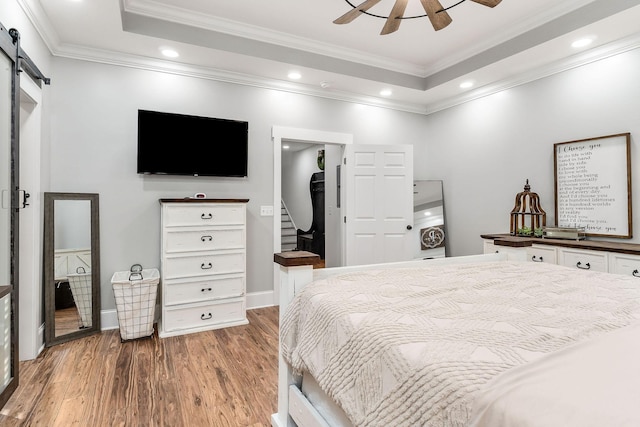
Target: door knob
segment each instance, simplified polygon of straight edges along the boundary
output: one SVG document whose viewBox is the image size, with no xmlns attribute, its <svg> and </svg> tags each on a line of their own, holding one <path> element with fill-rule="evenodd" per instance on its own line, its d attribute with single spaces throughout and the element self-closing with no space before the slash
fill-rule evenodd
<svg viewBox="0 0 640 427">
<path fill-rule="evenodd" d="M 411 225 L 407 225 L 406 229 L 408 230 L 412 230 L 412 226 Z"/>
</svg>

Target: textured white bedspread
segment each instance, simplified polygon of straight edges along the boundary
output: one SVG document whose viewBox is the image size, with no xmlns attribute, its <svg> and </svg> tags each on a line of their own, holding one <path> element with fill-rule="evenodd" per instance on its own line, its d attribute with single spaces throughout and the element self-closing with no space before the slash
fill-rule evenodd
<svg viewBox="0 0 640 427">
<path fill-rule="evenodd" d="M 600 427 L 604 426 L 627 427 L 640 427 L 640 325 L 636 324 L 597 337 L 546 356 L 538 360 L 507 371 L 499 376 L 486 387 L 476 400 L 470 427 L 547 427 L 551 426 L 574 427 Z"/>
<path fill-rule="evenodd" d="M 281 326 L 282 347 L 285 358 L 295 370 L 310 372 L 321 386 L 342 408 L 356 426 L 460 426 L 469 424 L 476 399 L 490 382 L 504 372 L 576 343 L 637 322 L 640 318 L 640 281 L 630 277 L 583 271 L 541 263 L 500 262 L 456 265 L 436 265 L 419 269 L 395 269 L 358 272 L 316 282 L 306 287 L 289 306 Z"/>
</svg>

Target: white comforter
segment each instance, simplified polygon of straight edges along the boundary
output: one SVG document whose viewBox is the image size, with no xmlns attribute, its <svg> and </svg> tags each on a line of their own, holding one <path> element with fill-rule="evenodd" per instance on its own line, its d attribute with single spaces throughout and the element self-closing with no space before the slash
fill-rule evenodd
<svg viewBox="0 0 640 427">
<path fill-rule="evenodd" d="M 548 264 L 501 262 L 405 269 L 366 271 L 323 280 L 308 286 L 296 297 L 286 313 L 281 328 L 283 356 L 294 369 L 311 373 L 321 386 L 342 408 L 356 426 L 466 426 L 473 416 L 474 404 L 482 393 L 500 374 L 587 339 L 637 322 L 640 318 L 640 282 L 633 278 L 594 272 L 584 272 Z"/>
<path fill-rule="evenodd" d="M 544 357 L 538 360 L 507 371 L 499 376 L 485 388 L 476 400 L 470 427 L 547 427 L 552 426 L 601 427 L 605 426 L 626 427 L 640 427 L 640 325 L 636 324 L 583 342 Z"/>
</svg>

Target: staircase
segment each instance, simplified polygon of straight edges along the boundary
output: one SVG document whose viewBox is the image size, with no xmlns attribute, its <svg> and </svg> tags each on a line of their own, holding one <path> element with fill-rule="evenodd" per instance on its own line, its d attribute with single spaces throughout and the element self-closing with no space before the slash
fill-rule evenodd
<svg viewBox="0 0 640 427">
<path fill-rule="evenodd" d="M 294 224 L 283 201 L 281 201 L 281 252 L 295 250 L 297 246 L 297 229 Z"/>
</svg>

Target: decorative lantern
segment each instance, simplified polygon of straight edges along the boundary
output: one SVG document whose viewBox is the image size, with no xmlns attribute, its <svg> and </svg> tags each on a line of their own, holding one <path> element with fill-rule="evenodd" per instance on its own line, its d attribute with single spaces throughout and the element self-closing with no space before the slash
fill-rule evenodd
<svg viewBox="0 0 640 427">
<path fill-rule="evenodd" d="M 546 226 L 546 213 L 541 207 L 537 193 L 530 192 L 530 187 L 528 178 L 524 187 L 524 191 L 517 194 L 515 200 L 515 206 L 511 212 L 510 227 L 510 234 L 514 236 L 529 236 L 534 235 L 539 238 L 542 234 L 542 227 Z"/>
</svg>

